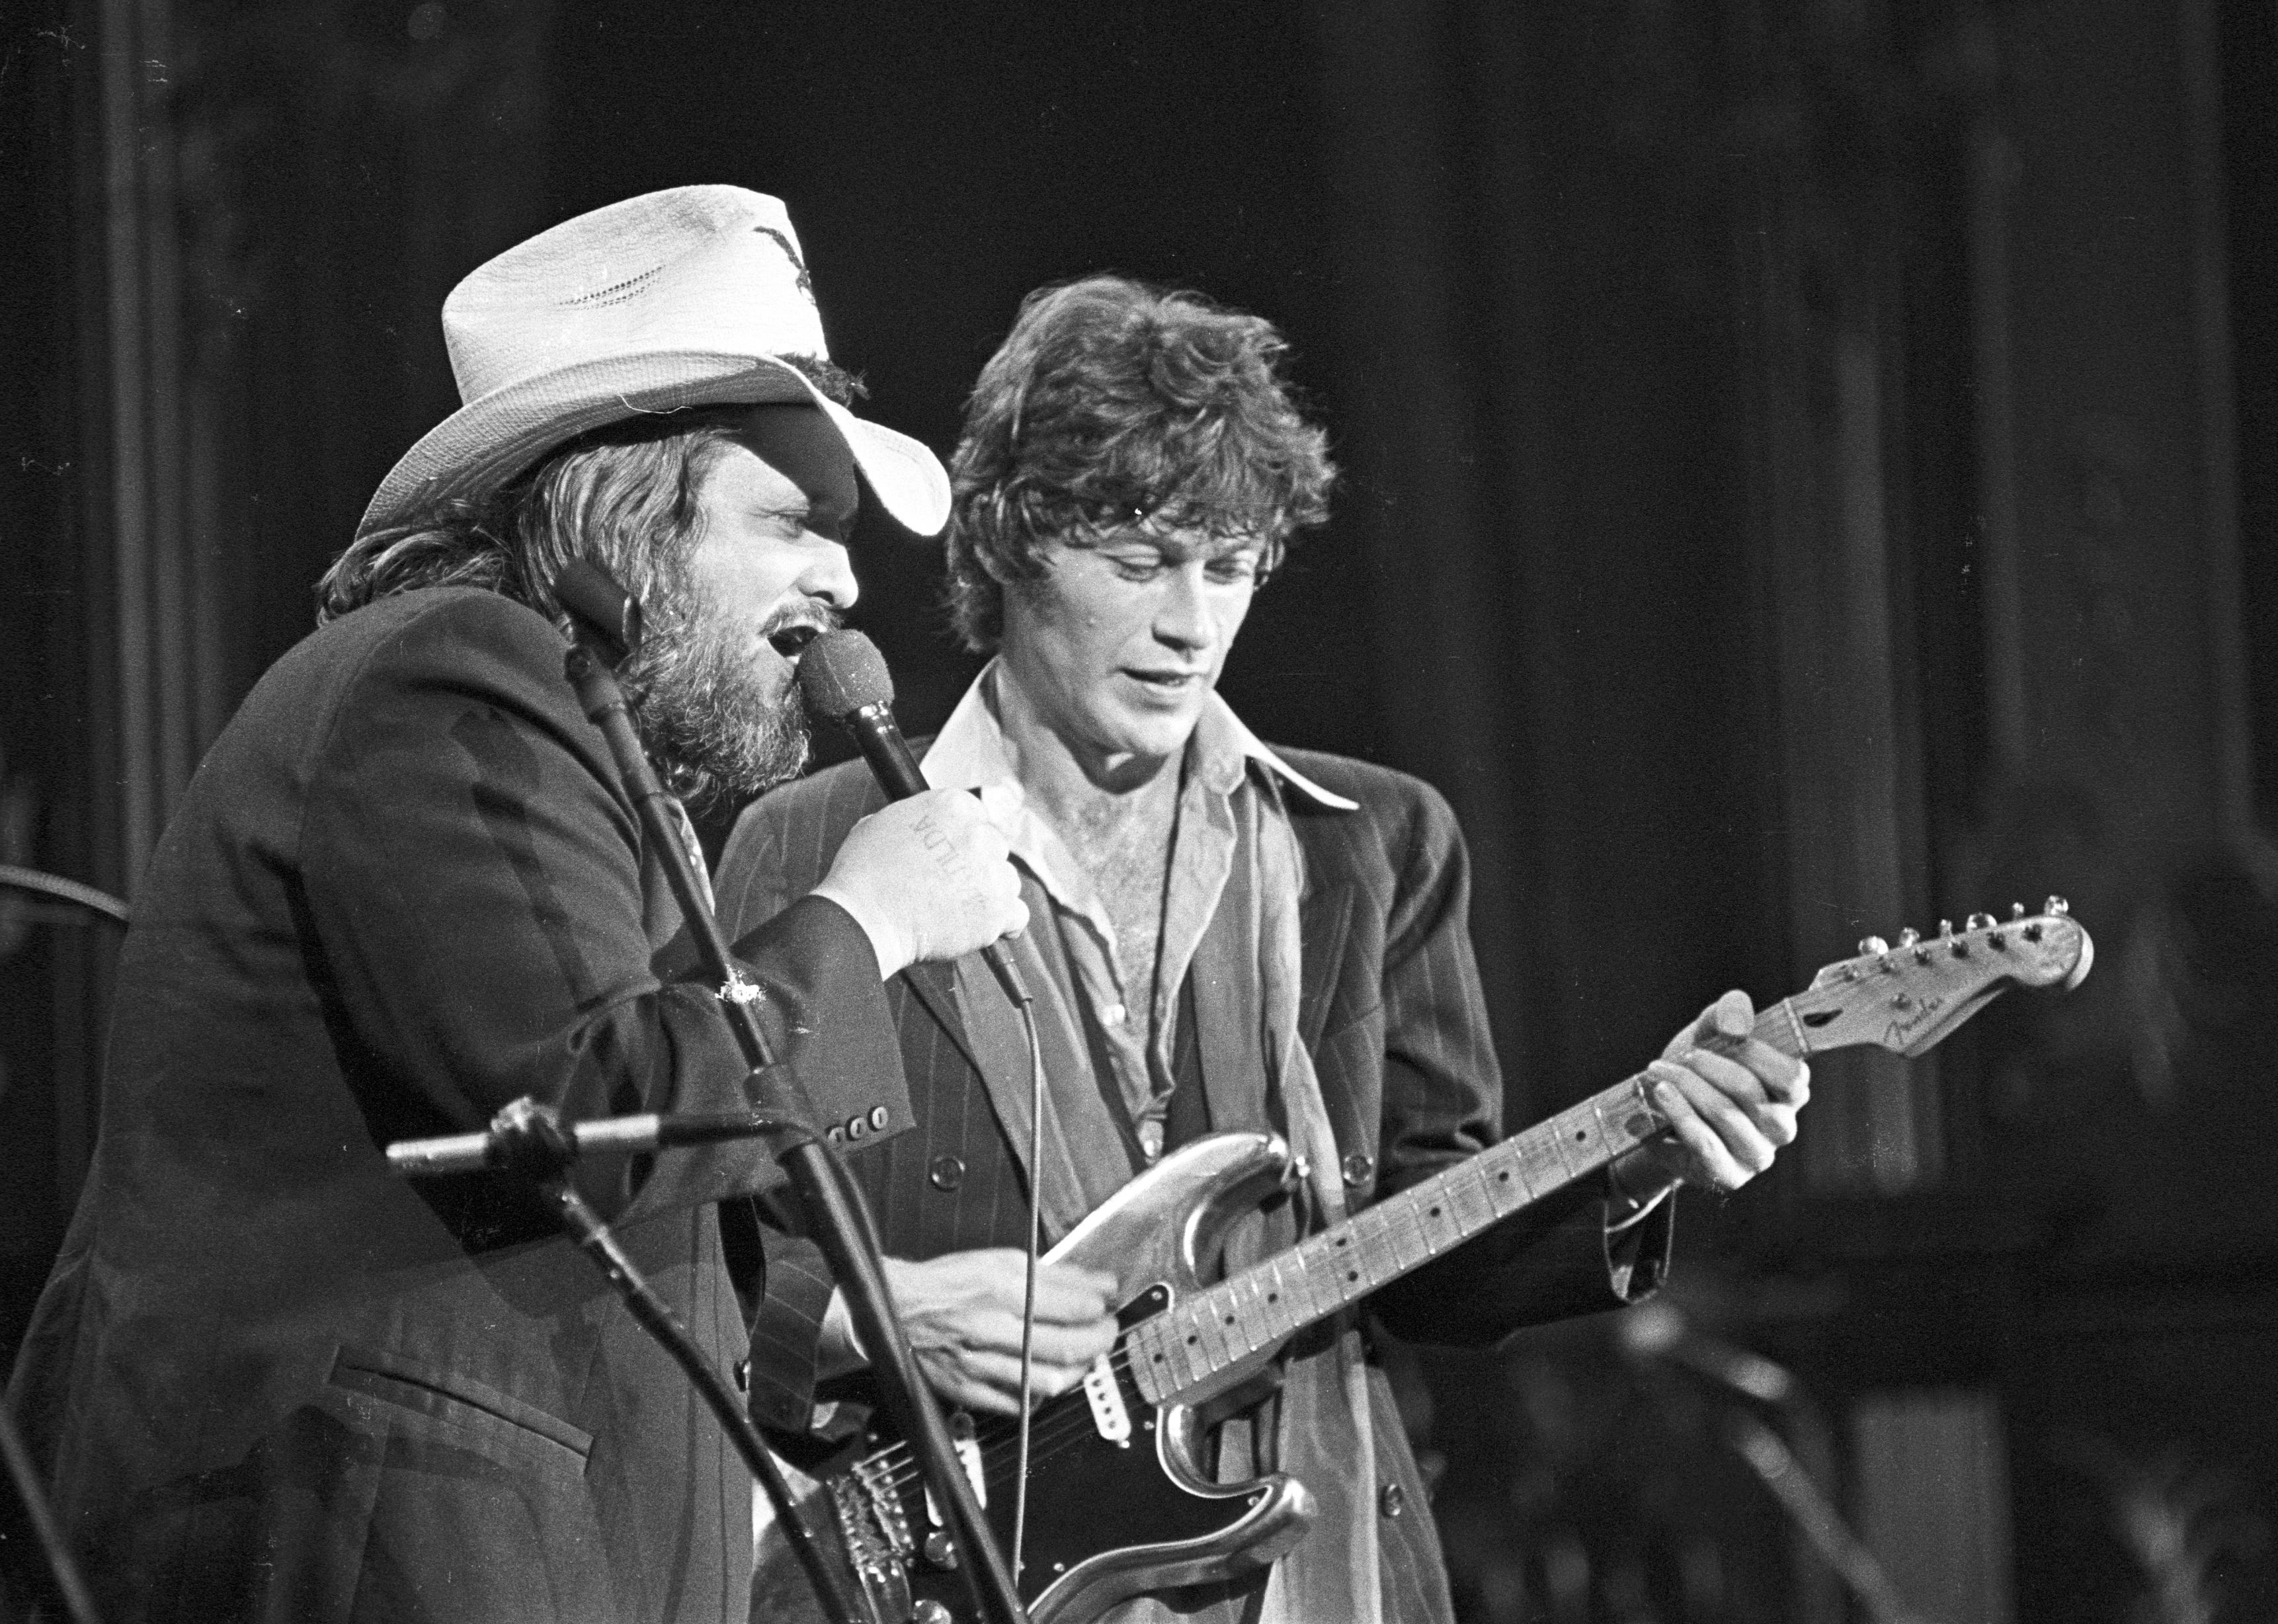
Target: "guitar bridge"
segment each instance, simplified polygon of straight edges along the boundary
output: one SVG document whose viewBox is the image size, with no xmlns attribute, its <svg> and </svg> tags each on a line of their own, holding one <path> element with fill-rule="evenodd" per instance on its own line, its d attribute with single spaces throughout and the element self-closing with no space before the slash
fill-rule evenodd
<svg viewBox="0 0 2278 1624">
<path fill-rule="evenodd" d="M 873 1619 L 900 1619 L 911 1617 L 913 1600 L 905 1559 L 910 1548 L 907 1526 L 889 1485 L 883 1483 L 867 1461 L 854 1470 L 829 1480 L 829 1496 L 846 1556 Z"/>
<path fill-rule="evenodd" d="M 897 1491 L 890 1468 L 875 1457 L 859 1462 L 849 1476 L 858 1481 L 876 1536 L 891 1556 L 906 1560 L 916 1547 L 902 1499 Z"/>
</svg>

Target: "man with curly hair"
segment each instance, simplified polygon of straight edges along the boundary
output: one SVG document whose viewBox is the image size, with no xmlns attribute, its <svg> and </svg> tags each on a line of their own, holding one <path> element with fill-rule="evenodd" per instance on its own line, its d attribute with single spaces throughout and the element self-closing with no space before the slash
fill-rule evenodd
<svg viewBox="0 0 2278 1624">
<path fill-rule="evenodd" d="M 1449 807 L 1423 783 L 1373 764 L 1262 744 L 1214 691 L 1254 595 L 1296 532 L 1324 519 L 1334 476 L 1321 430 L 1304 421 L 1280 373 L 1284 343 L 1267 321 L 1115 277 L 1097 277 L 1033 294 L 975 387 L 955 458 L 948 562 L 951 616 L 969 648 L 994 655 L 922 759 L 929 784 L 972 790 L 1012 849 L 1033 923 L 1015 950 L 1035 1001 L 1047 1092 L 1035 1123 L 1021 1023 L 992 979 L 959 964 L 913 967 L 890 990 L 919 1125 L 860 1170 L 883 1224 L 890 1282 L 927 1376 L 955 1405 L 1006 1413 L 1018 1408 L 1026 1202 L 1033 1193 L 1049 1245 L 1173 1149 L 1219 1130 L 1272 1130 L 1305 1153 L 1303 1189 L 1235 1232 L 1234 1262 L 1268 1257 L 1354 1208 L 1410 1185 L 1500 1138 L 1502 1088 L 1467 931 L 1467 858 Z M 1117 1619 L 1444 1620 L 1450 1605 L 1422 1483 L 1370 1341 L 1380 1332 L 1443 1343 L 1490 1344 L 1519 1326 L 1632 1300 L 1662 1276 L 1677 1179 L 1730 1189 L 1762 1170 L 1793 1134 L 1806 1070 L 1753 1040 L 1710 1053 L 1702 1037 L 1747 1031 L 1747 1000 L 1731 993 L 1684 1030 L 1650 1069 L 1675 1137 L 1502 1222 L 1282 1352 L 1278 1390 L 1219 1425 L 1202 1468 L 1229 1482 L 1278 1470 L 1304 1483 L 1318 1508 L 1311 1531 L 1286 1556 L 1120 1602 Z M 787 1221 L 768 1229 L 769 1295 L 754 1327 L 754 1406 L 789 1433 L 844 1429 L 863 1360 L 821 1259 Z M 722 860 L 722 908 L 745 929 L 786 902 L 879 795 L 858 763 L 778 790 L 746 810 Z M 1066 1263 L 1040 1269 L 1032 1346 L 1036 1391 L 1067 1390 L 1114 1340 L 1117 1283 Z M 1104 1545 L 1144 1538 L 1099 1505 Z"/>
</svg>

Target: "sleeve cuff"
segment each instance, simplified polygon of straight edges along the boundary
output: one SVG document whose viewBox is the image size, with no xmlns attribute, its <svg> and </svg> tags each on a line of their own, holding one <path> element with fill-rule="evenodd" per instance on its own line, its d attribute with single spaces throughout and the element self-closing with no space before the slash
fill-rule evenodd
<svg viewBox="0 0 2278 1624">
<path fill-rule="evenodd" d="M 834 904 L 852 917 L 868 938 L 877 963 L 880 981 L 887 980 L 911 963 L 912 956 L 900 933 L 850 894 L 835 886 L 827 879 L 808 895 Z"/>
</svg>

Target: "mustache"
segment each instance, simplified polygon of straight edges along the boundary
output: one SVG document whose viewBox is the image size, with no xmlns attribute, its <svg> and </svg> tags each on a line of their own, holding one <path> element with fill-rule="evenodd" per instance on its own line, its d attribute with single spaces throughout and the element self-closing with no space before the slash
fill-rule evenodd
<svg viewBox="0 0 2278 1624">
<path fill-rule="evenodd" d="M 778 606 L 763 624 L 761 634 L 778 654 L 787 660 L 795 660 L 816 638 L 841 628 L 845 621 L 842 612 L 824 599 L 806 598 Z"/>
</svg>

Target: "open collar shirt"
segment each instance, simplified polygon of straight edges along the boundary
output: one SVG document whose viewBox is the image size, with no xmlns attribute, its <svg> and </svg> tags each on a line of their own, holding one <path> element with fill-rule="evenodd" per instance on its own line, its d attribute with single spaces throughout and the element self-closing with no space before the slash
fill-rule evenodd
<svg viewBox="0 0 2278 1624">
<path fill-rule="evenodd" d="M 1060 1053 L 1048 1069 L 1058 1087 L 1070 1086 L 1076 1073 L 1089 1073 L 1092 1087 L 1120 1102 L 1137 1158 L 1150 1163 L 1162 1153 L 1167 1104 L 1174 1084 L 1173 1053 L 1181 988 L 1225 890 L 1237 854 L 1239 797 L 1288 788 L 1325 808 L 1350 812 L 1357 804 L 1311 783 L 1262 743 L 1215 692 L 1207 697 L 1183 762 L 1156 966 L 1126 963 L 1111 916 L 1090 877 L 1030 798 L 1017 774 L 1015 749 L 1002 726 L 997 694 L 1002 668 L 993 660 L 968 690 L 923 760 L 923 773 L 930 786 L 975 792 L 988 822 L 1003 835 L 1021 873 L 1039 955 L 1047 969 Z M 1259 989 L 1237 989 L 1255 1018 Z"/>
</svg>

